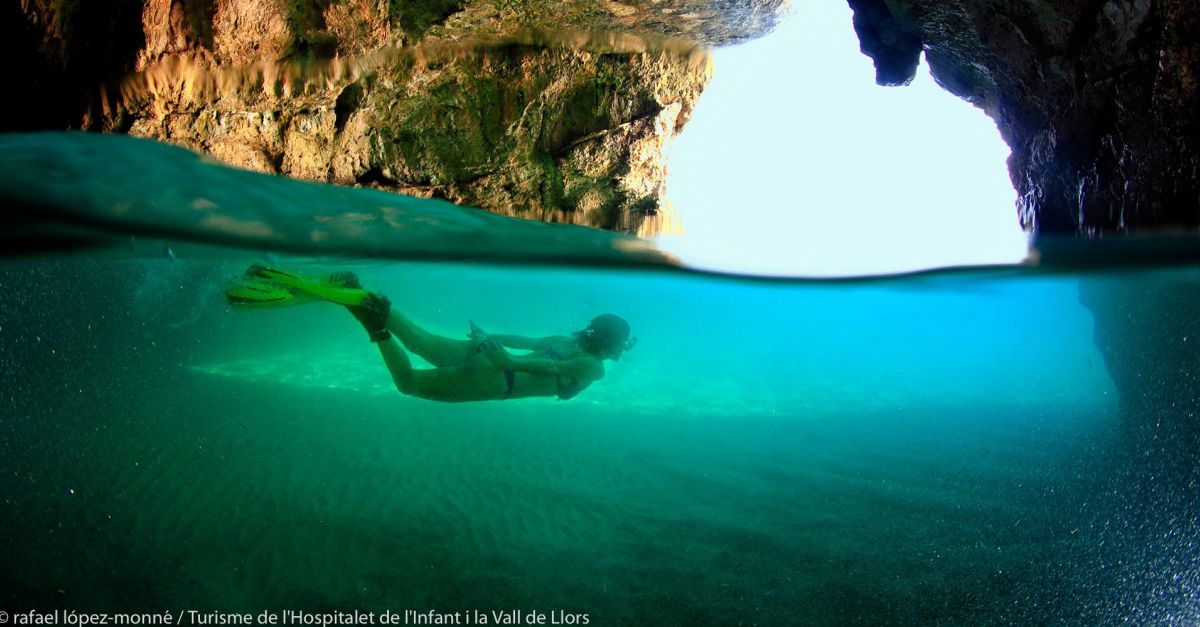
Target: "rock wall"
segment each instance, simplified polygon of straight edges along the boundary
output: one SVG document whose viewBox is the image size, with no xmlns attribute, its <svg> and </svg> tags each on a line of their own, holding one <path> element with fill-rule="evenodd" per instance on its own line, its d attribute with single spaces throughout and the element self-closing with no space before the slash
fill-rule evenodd
<svg viewBox="0 0 1200 627">
<path fill-rule="evenodd" d="M 1157 537 L 1164 538 L 1180 520 L 1191 521 L 1200 516 L 1200 502 L 1196 488 L 1200 483 L 1200 352 L 1195 348 L 1200 339 L 1200 322 L 1195 315 L 1200 299 L 1197 289 L 1200 271 L 1177 268 L 1086 275 L 1080 279 L 1080 300 L 1095 316 L 1095 343 L 1120 394 L 1120 408 L 1126 457 L 1127 485 L 1140 486 L 1136 493 L 1122 495 L 1127 514 L 1139 508 L 1148 509 L 1156 527 L 1164 527 Z"/>
<path fill-rule="evenodd" d="M 142 2 L 138 0 L 113 0 L 109 2 L 88 2 L 84 0 L 20 0 L 0 4 L 0 53 L 8 63 L 6 97 L 0 99 L 0 131 L 55 130 L 93 126 L 97 121 L 89 113 L 98 107 L 101 85 L 113 85 L 134 68 L 145 39 L 142 28 Z"/>
<path fill-rule="evenodd" d="M 125 101 L 130 133 L 184 145 L 250 169 L 348 185 L 361 184 L 426 197 L 439 197 L 506 215 L 632 231 L 645 230 L 660 212 L 668 145 L 684 124 L 709 74 L 704 60 L 674 53 L 612 54 L 523 44 L 498 46 L 472 45 L 463 53 L 432 61 L 408 54 L 387 55 L 375 66 L 348 78 L 290 83 L 278 78 L 275 88 L 215 88 L 196 99 L 177 80 L 160 83 Z M 192 70 L 172 70 L 176 77 Z"/>
<path fill-rule="evenodd" d="M 1200 22 L 1200 4 L 1188 0 L 849 0 L 864 53 L 874 57 L 880 84 L 901 84 L 911 80 L 922 50 L 938 83 L 984 109 L 997 123 L 1013 154 L 1008 167 L 1020 197 L 1018 211 L 1023 226 L 1041 233 L 1079 233 L 1087 236 L 1150 230 L 1193 230 L 1200 225 Z"/>
<path fill-rule="evenodd" d="M 662 152 L 685 121 L 706 76 L 686 54 L 671 55 L 652 44 L 607 50 L 525 45 L 494 47 L 487 58 L 463 59 L 439 67 L 402 65 L 293 95 L 225 98 L 198 104 L 160 92 L 128 109 L 128 115 L 105 115 L 99 84 L 113 88 L 128 72 L 178 60 L 209 70 L 268 62 L 301 65 L 370 55 L 391 45 L 411 50 L 433 42 L 500 41 L 527 29 L 622 32 L 645 38 L 676 35 L 704 47 L 738 42 L 767 32 L 786 8 L 786 0 L 582 0 L 143 0 L 20 0 L 0 8 L 0 48 L 12 63 L 18 96 L 0 102 L 0 129 L 79 127 L 127 130 L 195 146 L 249 167 L 346 183 L 353 181 L 481 205 L 503 213 L 632 229 L 661 208 Z M 1026 227 L 1041 233 L 1102 234 L 1154 230 L 1195 230 L 1200 222 L 1200 5 L 1190 0 L 849 0 L 863 50 L 874 58 L 883 85 L 910 81 L 923 51 L 939 83 L 987 111 L 1014 152 L 1009 168 L 1019 195 L 1018 217 Z M 446 137 L 467 138 L 463 159 L 447 158 L 432 142 Z M 562 114 L 566 102 L 595 109 L 591 115 Z M 334 148 L 351 150 L 341 163 L 327 157 Z M 375 126 L 399 123 L 435 124 L 419 128 Z M 577 129 L 568 139 L 550 124 Z M 465 107 L 483 107 L 477 121 Z"/>
<path fill-rule="evenodd" d="M 699 0 L 623 4 L 610 0 L 565 3 L 548 0 L 190 0 L 117 0 L 102 7 L 86 0 L 23 0 L 0 10 L 0 46 L 18 65 L 16 90 L 28 98 L 5 99 L 1 130 L 78 127 L 129 132 L 196 148 L 235 165 L 309 179 L 370 186 L 478 206 L 501 214 L 647 233 L 662 224 L 666 153 L 673 137 L 681 130 L 710 74 L 706 55 L 697 45 L 719 45 L 758 36 L 771 29 L 786 0 L 749 0 L 725 5 Z M 687 36 L 686 44 L 663 36 Z"/>
</svg>

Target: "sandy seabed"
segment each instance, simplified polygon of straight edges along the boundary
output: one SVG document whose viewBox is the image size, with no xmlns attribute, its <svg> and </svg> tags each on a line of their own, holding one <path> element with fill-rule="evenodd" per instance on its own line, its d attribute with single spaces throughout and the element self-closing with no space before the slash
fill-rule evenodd
<svg viewBox="0 0 1200 627">
<path fill-rule="evenodd" d="M 245 380 L 191 369 L 175 388 L 112 387 L 103 414 L 63 401 L 57 415 L 70 417 L 20 435 L 59 453 L 8 459 L 3 488 L 12 513 L 4 523 L 9 603 L 130 611 L 189 608 L 255 612 L 267 608 L 401 610 L 541 609 L 586 612 L 592 624 L 711 624 L 815 622 L 913 622 L 1018 616 L 1027 601 L 1078 594 L 1060 574 L 1081 551 L 1064 506 L 1093 485 L 1077 477 L 1082 435 L 1055 431 L 1053 418 L 1020 420 L 971 408 L 926 413 L 899 409 L 884 415 L 727 415 L 608 411 L 602 406 L 552 402 L 445 405 L 353 390 Z"/>
</svg>

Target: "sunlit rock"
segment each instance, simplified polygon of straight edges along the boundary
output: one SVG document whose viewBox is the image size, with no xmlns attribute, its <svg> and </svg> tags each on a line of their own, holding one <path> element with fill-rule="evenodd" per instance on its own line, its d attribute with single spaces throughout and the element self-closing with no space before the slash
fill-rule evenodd
<svg viewBox="0 0 1200 627">
<path fill-rule="evenodd" d="M 765 34 L 787 7 L 783 0 L 760 0 L 729 8 L 694 0 L 655 3 L 431 0 L 404 3 L 303 1 L 251 2 L 244 0 L 118 2 L 102 11 L 77 0 L 25 3 L 2 10 L 3 45 L 17 65 L 16 82 L 32 98 L 7 104 L 6 129 L 79 127 L 125 131 L 182 145 L 249 169 L 451 200 L 508 215 L 647 233 L 662 224 L 666 150 L 682 128 L 711 72 L 703 46 L 732 43 Z"/>
</svg>

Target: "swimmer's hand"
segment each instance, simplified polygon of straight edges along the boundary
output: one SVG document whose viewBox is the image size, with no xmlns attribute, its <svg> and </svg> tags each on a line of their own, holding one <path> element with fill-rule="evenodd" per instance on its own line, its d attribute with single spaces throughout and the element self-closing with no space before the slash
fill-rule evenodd
<svg viewBox="0 0 1200 627">
<path fill-rule="evenodd" d="M 513 368 L 514 362 L 513 358 L 494 337 L 486 337 L 479 346 L 479 350 L 484 353 L 495 367 L 505 370 Z"/>
</svg>

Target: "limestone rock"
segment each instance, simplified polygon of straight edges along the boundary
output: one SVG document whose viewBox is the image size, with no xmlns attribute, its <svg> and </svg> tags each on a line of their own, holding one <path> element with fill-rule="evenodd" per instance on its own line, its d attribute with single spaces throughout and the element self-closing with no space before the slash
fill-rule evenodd
<svg viewBox="0 0 1200 627">
<path fill-rule="evenodd" d="M 35 97 L 5 104 L 6 129 L 83 127 L 122 131 L 181 144 L 245 168 L 343 184 L 365 185 L 423 196 L 442 197 L 507 215 L 647 232 L 661 221 L 666 149 L 687 119 L 710 74 L 705 57 L 695 44 L 727 44 L 768 32 L 786 6 L 786 0 L 744 0 L 724 5 L 705 0 L 560 2 L 548 0 L 206 0 L 118 0 L 103 11 L 85 0 L 31 0 L 0 10 L 0 45 L 29 72 L 17 78 Z M 667 35 L 689 37 L 688 44 L 662 39 Z"/>
<path fill-rule="evenodd" d="M 671 139 L 682 127 L 708 77 L 708 65 L 667 53 L 607 54 L 529 46 L 508 46 L 439 62 L 423 63 L 404 57 L 353 80 L 335 82 L 332 87 L 283 96 L 260 91 L 191 98 L 173 89 L 162 89 L 128 105 L 133 120 L 130 133 L 192 147 L 244 168 L 348 185 L 366 185 L 427 197 L 441 197 L 506 215 L 635 231 L 659 211 L 666 171 L 664 160 Z"/>
</svg>

